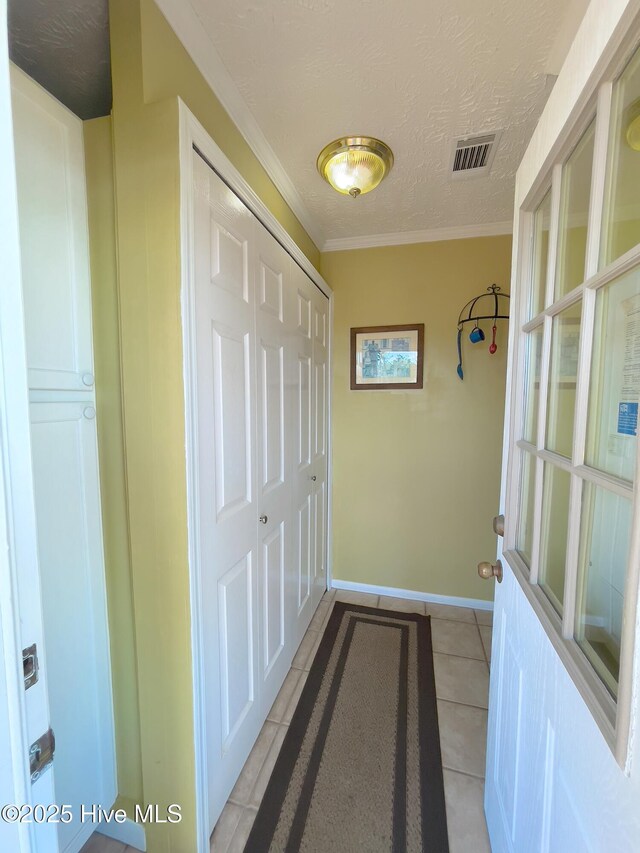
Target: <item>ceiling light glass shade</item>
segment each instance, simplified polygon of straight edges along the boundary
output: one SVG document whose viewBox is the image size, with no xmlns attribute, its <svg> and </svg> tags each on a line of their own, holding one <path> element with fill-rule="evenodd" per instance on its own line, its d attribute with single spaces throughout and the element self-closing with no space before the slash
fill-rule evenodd
<svg viewBox="0 0 640 853">
<path fill-rule="evenodd" d="M 387 145 L 379 140 L 368 137 L 348 137 L 333 141 L 322 150 L 317 160 L 317 168 L 322 177 L 338 192 L 356 197 L 371 191 L 379 184 L 392 168 L 393 162 L 393 153 Z"/>
</svg>

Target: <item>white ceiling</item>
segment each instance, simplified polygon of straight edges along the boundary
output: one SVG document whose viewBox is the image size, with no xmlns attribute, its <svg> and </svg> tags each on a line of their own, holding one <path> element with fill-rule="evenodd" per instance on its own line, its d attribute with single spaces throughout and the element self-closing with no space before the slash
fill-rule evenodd
<svg viewBox="0 0 640 853">
<path fill-rule="evenodd" d="M 377 235 L 510 223 L 512 216 L 514 176 L 553 82 L 548 72 L 557 72 L 558 55 L 564 56 L 586 6 L 586 0 L 563 3 L 554 0 L 292 0 L 182 0 L 190 4 L 223 65 L 270 148 L 295 187 L 304 224 L 312 224 L 313 237 L 333 241 Z M 317 175 L 315 163 L 318 152 L 330 139 L 349 134 L 373 135 L 386 141 L 395 153 L 395 167 L 377 191 L 354 200 L 337 194 Z M 454 182 L 448 177 L 454 139 L 495 130 L 503 131 L 490 176 Z M 161 8 L 172 4 L 158 0 Z"/>
</svg>

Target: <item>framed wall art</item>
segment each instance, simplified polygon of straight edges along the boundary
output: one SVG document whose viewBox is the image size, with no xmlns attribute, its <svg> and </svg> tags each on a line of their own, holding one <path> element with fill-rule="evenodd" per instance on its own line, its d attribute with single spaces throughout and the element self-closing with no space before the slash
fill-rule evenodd
<svg viewBox="0 0 640 853">
<path fill-rule="evenodd" d="M 392 389 L 422 389 L 423 383 L 424 324 L 351 328 L 351 355 L 350 374 L 352 390 Z"/>
</svg>

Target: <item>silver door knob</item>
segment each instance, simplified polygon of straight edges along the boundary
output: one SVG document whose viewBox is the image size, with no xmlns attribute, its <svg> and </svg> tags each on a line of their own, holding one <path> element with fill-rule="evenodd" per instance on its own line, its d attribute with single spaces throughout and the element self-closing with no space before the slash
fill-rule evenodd
<svg viewBox="0 0 640 853">
<path fill-rule="evenodd" d="M 503 573 L 502 565 L 500 559 L 494 564 L 487 562 L 480 562 L 478 565 L 478 573 L 481 578 L 486 580 L 495 577 L 499 583 L 502 581 Z"/>
<path fill-rule="evenodd" d="M 311 475 L 310 479 L 315 482 L 317 480 L 317 476 L 315 475 Z"/>
<path fill-rule="evenodd" d="M 261 515 L 259 519 L 259 520 L 262 524 L 266 524 L 268 521 L 268 516 L 266 515 Z"/>
<path fill-rule="evenodd" d="M 493 518 L 493 530 L 496 535 L 503 537 L 504 535 L 504 526 L 505 520 L 504 515 L 498 515 Z"/>
</svg>

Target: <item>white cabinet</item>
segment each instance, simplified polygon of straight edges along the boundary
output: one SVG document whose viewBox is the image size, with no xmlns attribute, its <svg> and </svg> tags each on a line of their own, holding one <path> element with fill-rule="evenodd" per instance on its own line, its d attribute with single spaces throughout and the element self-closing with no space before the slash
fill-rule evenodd
<svg viewBox="0 0 640 853">
<path fill-rule="evenodd" d="M 328 300 L 277 241 L 200 156 L 193 151 L 193 256 L 192 341 L 186 341 L 186 372 L 195 438 L 191 463 L 194 547 L 200 611 L 209 823 L 211 831 L 269 711 L 326 586 L 327 524 L 327 388 Z"/>
<path fill-rule="evenodd" d="M 106 597 L 101 523 L 91 319 L 91 297 L 82 122 L 19 70 L 12 68 L 12 95 L 31 420 L 31 441 L 44 638 L 40 654 L 46 656 L 51 727 L 56 736 L 55 769 L 55 802 L 72 806 L 74 821 L 56 825 L 60 851 L 78 852 L 95 827 L 80 820 L 80 803 L 111 807 L 117 795 Z"/>
</svg>

